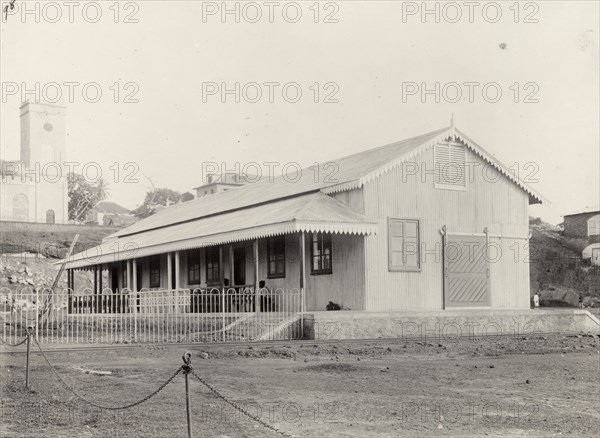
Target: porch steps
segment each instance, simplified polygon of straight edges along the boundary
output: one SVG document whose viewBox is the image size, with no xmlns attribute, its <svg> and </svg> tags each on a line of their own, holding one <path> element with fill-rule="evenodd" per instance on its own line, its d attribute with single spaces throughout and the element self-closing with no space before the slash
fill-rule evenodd
<svg viewBox="0 0 600 438">
<path fill-rule="evenodd" d="M 295 323 L 299 322 L 301 317 L 299 313 L 298 313 L 276 324 L 272 324 L 269 330 L 265 332 L 255 339 L 256 341 L 277 340 L 293 339 L 295 337 L 290 337 L 291 334 L 294 333 L 293 326 Z"/>
<path fill-rule="evenodd" d="M 230 324 L 225 328 L 227 339 L 254 341 L 279 340 L 293 339 L 299 335 L 300 329 L 294 326 L 300 319 L 299 315 L 284 315 L 275 313 L 253 313 L 247 316 L 238 319 Z"/>
</svg>

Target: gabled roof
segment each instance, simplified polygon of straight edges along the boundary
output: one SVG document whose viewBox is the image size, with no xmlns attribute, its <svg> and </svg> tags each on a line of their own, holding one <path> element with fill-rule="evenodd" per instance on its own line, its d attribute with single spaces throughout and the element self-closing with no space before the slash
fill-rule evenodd
<svg viewBox="0 0 600 438">
<path fill-rule="evenodd" d="M 507 178 L 529 194 L 530 203 L 541 203 L 544 199 L 534 190 L 517 177 L 494 157 L 456 128 L 452 126 L 418 136 L 372 149 L 320 164 L 318 171 L 309 168 L 305 169 L 298 175 L 294 173 L 254 183 L 250 183 L 234 190 L 200 198 L 171 206 L 108 237 L 107 239 L 132 235 L 146 231 L 239 209 L 263 204 L 311 192 L 335 193 L 360 187 L 431 147 L 440 141 L 452 139 L 461 141 L 484 160 L 497 169 Z"/>
<path fill-rule="evenodd" d="M 342 202 L 322 193 L 315 193 L 284 199 L 267 204 L 198 219 L 164 228 L 155 229 L 122 238 L 117 241 L 107 241 L 98 246 L 76 254 L 68 260 L 66 268 L 84 268 L 104 263 L 109 263 L 174 251 L 190 249 L 248 240 L 303 231 L 308 232 L 325 232 L 345 234 L 360 234 L 367 235 L 377 232 L 377 222 L 349 208 Z"/>
<path fill-rule="evenodd" d="M 127 209 L 116 203 L 112 201 L 101 201 L 95 207 L 97 211 L 101 213 L 124 214 L 129 214 L 131 211 Z"/>
</svg>

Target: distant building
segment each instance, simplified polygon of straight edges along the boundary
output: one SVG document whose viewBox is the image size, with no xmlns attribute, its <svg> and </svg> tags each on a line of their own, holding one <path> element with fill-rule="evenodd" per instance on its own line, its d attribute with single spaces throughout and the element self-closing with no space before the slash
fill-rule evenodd
<svg viewBox="0 0 600 438">
<path fill-rule="evenodd" d="M 10 221 L 61 224 L 68 222 L 68 186 L 67 175 L 63 170 L 63 164 L 67 161 L 66 150 L 65 107 L 55 105 L 26 102 L 20 108 L 21 137 L 20 142 L 20 160 L 0 160 L 0 221 Z"/>
<path fill-rule="evenodd" d="M 585 248 L 582 253 L 582 258 L 585 260 L 590 259 L 591 266 L 600 266 L 600 243 L 592 243 Z"/>
<path fill-rule="evenodd" d="M 600 242 L 600 207 L 594 207 L 590 208 L 588 207 L 579 212 L 567 215 L 564 216 L 564 235 L 569 237 L 582 238 L 587 239 L 589 243 L 596 243 Z"/>
<path fill-rule="evenodd" d="M 247 174 L 241 174 L 233 172 L 228 172 L 220 174 L 212 174 L 207 176 L 207 183 L 193 189 L 196 191 L 196 198 L 224 192 L 244 185 L 248 183 L 258 182 L 261 178 L 259 176 Z"/>
<path fill-rule="evenodd" d="M 136 222 L 137 218 L 126 208 L 112 201 L 101 201 L 98 205 L 87 214 L 86 222 L 106 226 L 123 227 L 128 226 Z"/>
</svg>

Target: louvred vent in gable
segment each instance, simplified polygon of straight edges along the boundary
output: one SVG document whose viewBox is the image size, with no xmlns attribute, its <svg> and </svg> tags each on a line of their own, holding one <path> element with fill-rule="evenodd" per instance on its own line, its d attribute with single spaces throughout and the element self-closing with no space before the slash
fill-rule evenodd
<svg viewBox="0 0 600 438">
<path fill-rule="evenodd" d="M 436 187 L 449 187 L 464 188 L 466 176 L 465 173 L 465 146 L 455 143 L 437 143 L 434 148 L 435 162 L 435 182 Z"/>
</svg>

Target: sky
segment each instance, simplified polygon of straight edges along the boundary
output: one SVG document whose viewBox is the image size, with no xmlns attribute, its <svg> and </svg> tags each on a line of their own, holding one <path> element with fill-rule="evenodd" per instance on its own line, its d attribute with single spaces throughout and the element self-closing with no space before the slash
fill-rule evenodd
<svg viewBox="0 0 600 438">
<path fill-rule="evenodd" d="M 422 3 L 394 1 L 277 2 L 270 10 L 266 2 L 226 2 L 230 13 L 223 16 L 223 2 L 145 1 L 131 2 L 79 2 L 70 12 L 67 2 L 18 2 L 1 24 L 0 78 L 2 83 L 0 151 L 1 159 L 19 159 L 19 107 L 26 90 L 39 90 L 39 95 L 54 98 L 58 89 L 67 111 L 67 160 L 99 163 L 109 184 L 111 200 L 131 209 L 138 206 L 151 185 L 187 192 L 203 183 L 207 163 L 250 170 L 248 163 L 259 163 L 266 174 L 266 162 L 277 162 L 276 176 L 286 162 L 309 166 L 448 126 L 453 113 L 457 127 L 503 162 L 519 170 L 550 203 L 530 208 L 530 214 L 555 224 L 562 221 L 561 216 L 600 203 L 599 155 L 599 2 L 591 1 L 507 2 L 477 2 L 472 12 L 462 3 L 427 2 L 433 13 L 423 15 Z M 69 82 L 75 83 L 73 96 L 69 96 Z M 103 95 L 94 103 L 97 88 Z M 35 12 L 23 15 L 23 7 Z"/>
</svg>

